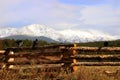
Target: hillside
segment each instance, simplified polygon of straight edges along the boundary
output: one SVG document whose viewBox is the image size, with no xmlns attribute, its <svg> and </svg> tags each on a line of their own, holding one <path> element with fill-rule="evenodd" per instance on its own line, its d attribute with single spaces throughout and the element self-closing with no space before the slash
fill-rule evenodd
<svg viewBox="0 0 120 80">
<path fill-rule="evenodd" d="M 32 41 L 36 39 L 46 41 L 50 43 L 51 42 L 57 42 L 55 40 L 42 36 L 38 37 L 40 36 L 34 36 L 22 35 L 14 35 L 6 37 L 2 38 L 4 39 L 9 39 L 22 40 L 29 39 L 27 40 L 32 40 Z"/>
</svg>

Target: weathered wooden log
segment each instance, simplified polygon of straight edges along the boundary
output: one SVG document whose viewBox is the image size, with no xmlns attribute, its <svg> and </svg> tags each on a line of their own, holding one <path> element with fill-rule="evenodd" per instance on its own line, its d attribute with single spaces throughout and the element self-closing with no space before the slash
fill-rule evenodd
<svg viewBox="0 0 120 80">
<path fill-rule="evenodd" d="M 19 62 L 9 62 L 5 64 L 10 65 L 32 65 L 33 64 L 35 65 L 42 64 L 40 65 L 45 64 L 61 64 L 63 62 L 61 60 L 57 60 L 55 61 L 37 61 L 33 62 L 29 61 Z"/>
<path fill-rule="evenodd" d="M 39 65 L 40 64 L 36 65 L 21 65 L 17 66 L 19 65 L 13 67 L 15 68 L 12 69 L 28 69 L 33 68 L 31 69 L 35 68 L 35 69 L 39 68 L 43 69 L 41 68 L 56 68 L 61 67 L 65 64 L 43 64 Z"/>
<path fill-rule="evenodd" d="M 33 47 L 15 47 L 5 49 L 8 50 L 8 49 L 12 51 L 19 51 L 32 50 L 40 50 L 52 48 L 59 48 L 65 46 L 65 48 L 68 47 L 73 47 L 75 45 L 73 44 L 62 44 L 60 45 L 49 45 L 36 47 L 33 49 L 31 48 Z"/>
<path fill-rule="evenodd" d="M 0 50 L 0 54 L 4 54 L 5 52 L 5 50 Z"/>
<path fill-rule="evenodd" d="M 64 48 L 60 49 L 65 51 L 66 50 L 70 51 L 71 50 L 84 51 L 88 51 L 95 52 L 100 51 L 98 52 L 102 51 L 105 52 L 109 52 L 113 51 L 116 52 L 120 52 L 120 47 L 86 47 L 78 46 L 80 47 L 77 47 L 73 48 L 75 47 L 68 48 Z"/>
<path fill-rule="evenodd" d="M 112 59 L 112 58 L 116 59 L 120 59 L 120 54 L 108 55 L 100 55 L 102 54 L 94 55 L 80 55 L 82 54 L 78 55 L 80 54 L 72 56 L 69 57 L 74 59 L 75 57 L 75 59 L 86 58 L 99 58 L 103 59 L 107 58 Z"/>
<path fill-rule="evenodd" d="M 120 66 L 120 62 L 77 62 L 76 64 L 72 64 L 71 66 Z"/>
<path fill-rule="evenodd" d="M 7 55 L 6 57 L 10 58 L 14 58 L 23 57 L 21 58 L 26 57 L 31 57 L 32 58 L 40 56 L 59 56 L 65 52 L 58 51 L 60 52 L 45 52 L 41 53 L 43 52 L 33 53 L 31 52 L 30 54 L 30 52 L 22 54 L 23 53 L 17 53 L 13 55 Z"/>
</svg>

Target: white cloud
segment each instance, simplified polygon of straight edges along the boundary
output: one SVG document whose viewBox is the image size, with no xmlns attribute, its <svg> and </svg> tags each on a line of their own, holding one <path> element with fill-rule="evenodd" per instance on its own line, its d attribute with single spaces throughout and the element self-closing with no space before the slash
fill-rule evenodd
<svg viewBox="0 0 120 80">
<path fill-rule="evenodd" d="M 81 11 L 82 17 L 81 17 L 84 21 L 85 24 L 96 25 L 106 25 L 107 26 L 120 25 L 119 22 L 120 24 L 120 9 L 117 10 L 111 7 L 112 6 L 101 5 L 99 6 L 87 6 L 82 10 Z"/>
<path fill-rule="evenodd" d="M 0 26 L 3 25 L 9 24 L 13 24 L 16 22 L 22 22 L 26 24 L 29 23 L 27 24 L 37 23 L 41 24 L 52 25 L 51 27 L 58 29 L 76 28 L 85 28 L 85 29 L 89 28 L 94 29 L 95 26 L 97 30 L 98 29 L 101 28 L 101 30 L 106 31 L 110 32 L 108 33 L 113 33 L 109 31 L 112 31 L 113 29 L 113 32 L 117 31 L 119 31 L 115 33 L 115 34 L 119 34 L 120 26 L 120 6 L 116 6 L 105 4 L 107 5 L 75 5 L 63 3 L 59 2 L 59 0 L 9 0 L 11 1 L 5 0 L 1 0 L 0 5 Z M 103 28 L 111 28 L 107 30 Z M 112 0 L 110 1 L 114 2 Z M 119 4 L 118 2 L 117 4 Z"/>
</svg>

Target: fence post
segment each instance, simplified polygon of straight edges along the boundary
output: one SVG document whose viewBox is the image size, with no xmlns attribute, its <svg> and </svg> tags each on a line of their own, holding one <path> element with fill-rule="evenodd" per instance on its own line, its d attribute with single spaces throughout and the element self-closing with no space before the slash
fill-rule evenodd
<svg viewBox="0 0 120 80">
<path fill-rule="evenodd" d="M 7 67 L 7 63 L 6 65 L 7 59 L 7 55 L 9 54 L 10 50 L 8 49 L 6 49 L 4 53 L 5 57 L 4 59 L 4 63 L 2 67 L 2 69 Z"/>
<path fill-rule="evenodd" d="M 14 58 L 9 58 L 8 60 L 8 64 L 10 62 L 14 62 Z M 8 67 L 9 69 L 14 67 L 14 65 L 9 65 Z M 11 50 L 9 54 L 11 55 L 14 55 L 14 52 L 12 51 Z"/>
<path fill-rule="evenodd" d="M 74 43 L 73 49 L 72 52 L 73 50 L 72 55 L 76 55 L 77 51 L 76 53 L 76 49 L 77 45 Z M 76 66 L 72 66 L 73 73 L 74 71 L 75 73 L 78 69 L 78 67 Z M 74 58 L 72 61 L 73 64 L 76 64 L 77 62 L 76 58 L 75 60 Z"/>
<path fill-rule="evenodd" d="M 11 55 L 12 54 L 13 56 L 14 52 L 8 49 L 7 48 L 4 54 L 5 55 L 4 66 L 3 64 L 2 68 L 7 68 L 5 69 L 9 68 L 13 68 L 13 65 L 8 65 L 7 63 L 15 61 L 14 60 L 14 58 L 9 58 L 8 55 L 10 54 Z"/>
</svg>

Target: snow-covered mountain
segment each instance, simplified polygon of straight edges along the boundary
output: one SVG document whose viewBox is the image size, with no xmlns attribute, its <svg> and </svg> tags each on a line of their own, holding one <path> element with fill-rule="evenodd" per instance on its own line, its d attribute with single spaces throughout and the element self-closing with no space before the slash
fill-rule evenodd
<svg viewBox="0 0 120 80">
<path fill-rule="evenodd" d="M 15 28 L 2 28 L 0 31 L 0 38 L 2 38 L 14 35 L 22 35 L 35 36 L 39 36 L 37 37 L 42 36 L 44 36 L 52 39 L 56 41 L 65 42 L 80 42 L 93 41 L 97 41 L 108 40 L 112 40 L 117 39 L 117 37 L 109 35 L 110 34 L 105 34 L 105 33 L 93 30 L 73 30 L 69 29 L 69 30 L 58 31 L 48 27 L 44 25 L 34 24 L 33 25 L 25 26 L 19 29 Z"/>
<path fill-rule="evenodd" d="M 9 28 L 4 27 L 6 28 L 1 28 L 0 31 L 0 38 L 9 36 L 13 35 L 18 34 L 17 31 L 17 29 L 16 28 L 12 28 L 8 27 Z"/>
</svg>

